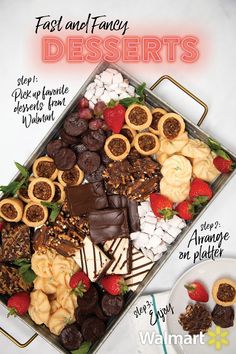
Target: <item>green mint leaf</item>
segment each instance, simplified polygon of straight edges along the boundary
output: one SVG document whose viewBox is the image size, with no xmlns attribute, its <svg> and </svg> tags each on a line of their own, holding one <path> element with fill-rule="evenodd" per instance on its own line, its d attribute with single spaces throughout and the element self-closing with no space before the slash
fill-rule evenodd
<svg viewBox="0 0 236 354">
<path fill-rule="evenodd" d="M 144 99 L 144 91 L 146 87 L 146 83 L 143 83 L 141 84 L 137 87 L 135 91 L 138 96 L 139 96 L 141 101 L 145 100 Z"/>
<path fill-rule="evenodd" d="M 211 149 L 212 150 L 216 150 L 221 149 L 221 145 L 216 141 L 213 139 L 209 138 L 208 140 L 208 144 Z"/>
<path fill-rule="evenodd" d="M 61 208 L 61 205 L 57 203 L 47 202 L 41 202 L 42 205 L 52 210 L 51 211 L 49 218 L 50 222 L 54 222 L 56 218 L 60 212 Z"/>
<path fill-rule="evenodd" d="M 221 157 L 226 160 L 231 160 L 230 156 L 224 151 L 221 149 L 215 151 L 217 155 Z"/>
<path fill-rule="evenodd" d="M 81 346 L 77 349 L 73 351 L 70 352 L 73 354 L 87 354 L 90 348 L 92 343 L 87 341 L 86 341 L 84 342 L 83 342 Z"/>
<path fill-rule="evenodd" d="M 28 178 L 29 176 L 29 171 L 23 166 L 17 162 L 15 162 L 15 164 L 17 168 L 20 172 L 21 174 L 24 178 Z"/>
<path fill-rule="evenodd" d="M 26 272 L 31 268 L 31 264 L 27 264 L 20 266 L 19 270 L 19 274 L 22 275 L 24 275 L 22 274 Z"/>
<path fill-rule="evenodd" d="M 141 103 L 140 98 L 136 97 L 129 97 L 122 99 L 118 102 L 126 108 L 128 108 L 131 104 L 138 103 L 140 104 Z"/>
<path fill-rule="evenodd" d="M 5 194 L 9 194 L 14 196 L 16 193 L 21 187 L 21 183 L 17 181 L 14 181 L 10 183 L 6 186 L 0 186 L 0 191 L 4 193 Z"/>
<path fill-rule="evenodd" d="M 26 259 L 16 259 L 18 260 L 14 260 L 13 263 L 15 265 L 21 267 L 21 266 L 30 264 L 30 261 Z"/>
<path fill-rule="evenodd" d="M 21 274 L 22 277 L 24 281 L 28 284 L 32 283 L 35 280 L 36 276 L 36 275 L 32 269 L 28 269 L 28 270 Z"/>
</svg>

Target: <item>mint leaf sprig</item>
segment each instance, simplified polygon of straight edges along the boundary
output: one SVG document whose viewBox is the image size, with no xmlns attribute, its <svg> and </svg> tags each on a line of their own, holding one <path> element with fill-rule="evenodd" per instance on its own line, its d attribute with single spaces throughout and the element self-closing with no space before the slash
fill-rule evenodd
<svg viewBox="0 0 236 354">
<path fill-rule="evenodd" d="M 90 348 L 92 343 L 88 341 L 84 341 L 78 349 L 71 351 L 71 354 L 87 354 Z"/>
<path fill-rule="evenodd" d="M 15 164 L 21 175 L 21 179 L 18 181 L 14 181 L 10 183 L 6 186 L 0 186 L 0 192 L 2 192 L 5 194 L 14 196 L 20 188 L 24 186 L 26 187 L 28 186 L 29 172 L 26 168 L 17 162 L 15 162 Z"/>
<path fill-rule="evenodd" d="M 119 103 L 125 107 L 126 108 L 127 108 L 132 104 L 136 103 L 139 104 L 143 104 L 144 102 L 145 97 L 145 93 L 144 92 L 146 87 L 146 83 L 142 83 L 137 87 L 135 91 L 136 95 L 136 97 L 129 97 L 119 100 Z"/>
<path fill-rule="evenodd" d="M 19 267 L 18 272 L 19 270 L 19 273 L 22 277 L 24 281 L 28 284 L 32 283 L 36 277 L 36 275 L 32 269 L 31 268 L 31 263 L 29 260 L 25 259 L 14 260 L 13 264 Z"/>
<path fill-rule="evenodd" d="M 41 202 L 41 206 L 42 205 L 50 209 L 51 209 L 51 214 L 50 212 L 49 220 L 50 222 L 54 222 L 55 221 L 57 217 L 60 212 L 61 208 L 61 205 L 59 203 L 55 202 L 56 203 L 50 202 Z"/>
</svg>

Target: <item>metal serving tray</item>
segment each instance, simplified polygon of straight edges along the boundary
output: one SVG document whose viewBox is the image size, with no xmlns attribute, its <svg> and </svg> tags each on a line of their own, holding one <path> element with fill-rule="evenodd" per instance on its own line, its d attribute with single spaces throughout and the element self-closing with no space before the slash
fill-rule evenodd
<svg viewBox="0 0 236 354">
<path fill-rule="evenodd" d="M 147 104 L 154 107 L 162 107 L 169 111 L 173 111 L 180 114 L 184 118 L 186 125 L 186 129 L 191 137 L 197 138 L 207 143 L 209 136 L 199 127 L 206 115 L 208 110 L 207 105 L 202 101 L 169 76 L 163 76 L 153 84 L 151 88 L 145 90 Z M 96 353 L 128 311 L 132 305 L 137 299 L 142 292 L 151 281 L 181 242 L 189 231 L 206 210 L 229 181 L 235 175 L 235 171 L 228 174 L 222 174 L 216 179 L 212 185 L 214 191 L 214 195 L 210 202 L 206 205 L 199 215 L 192 221 L 188 223 L 188 225 L 185 229 L 169 247 L 165 254 L 153 266 L 143 281 L 127 300 L 125 307 L 121 314 L 108 325 L 106 333 L 102 339 L 91 348 L 89 353 Z M 184 116 L 181 112 L 177 111 L 168 103 L 160 99 L 152 90 L 160 84 L 165 79 L 169 80 L 201 105 L 203 106 L 204 112 L 200 120 L 197 125 L 191 122 L 188 117 Z M 127 78 L 132 85 L 137 87 L 140 83 L 121 68 L 115 65 L 105 62 L 98 65 L 60 116 L 45 137 L 24 164 L 30 170 L 35 159 L 44 154 L 47 143 L 52 139 L 57 137 L 59 130 L 63 123 L 65 116 L 74 109 L 79 98 L 82 97 L 89 83 L 94 80 L 96 74 L 98 74 L 108 67 L 116 69 L 122 73 L 123 77 Z M 19 319 L 36 332 L 26 343 L 20 343 L 1 327 L 0 332 L 5 335 L 19 347 L 23 348 L 27 346 L 35 339 L 38 334 L 42 337 L 57 350 L 62 353 L 68 353 L 60 344 L 57 337 L 51 333 L 47 327 L 36 325 L 28 315 Z M 236 162 L 236 156 L 223 146 L 222 147 L 230 156 Z M 6 297 L 0 296 L 0 302 L 6 307 Z M 13 180 L 20 178 L 18 173 Z"/>
</svg>

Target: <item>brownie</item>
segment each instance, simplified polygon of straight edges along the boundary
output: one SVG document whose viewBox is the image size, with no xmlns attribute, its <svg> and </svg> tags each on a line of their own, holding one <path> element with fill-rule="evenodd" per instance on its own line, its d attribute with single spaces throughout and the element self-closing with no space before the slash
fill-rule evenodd
<svg viewBox="0 0 236 354">
<path fill-rule="evenodd" d="M 109 209 L 93 211 L 89 213 L 88 218 L 90 229 L 90 236 L 92 241 L 96 244 L 107 241 L 112 239 L 125 237 L 129 237 L 129 231 L 128 224 L 127 211 L 124 207 L 119 209 Z"/>
<path fill-rule="evenodd" d="M 80 216 L 85 214 L 93 210 L 99 210 L 108 207 L 108 202 L 104 187 L 102 182 L 97 182 L 93 183 L 89 183 L 77 186 L 67 186 L 65 189 L 67 199 L 71 216 Z"/>
<path fill-rule="evenodd" d="M 19 259 L 30 259 L 31 255 L 30 244 L 30 228 L 26 225 L 22 223 L 15 223 L 17 224 L 9 223 L 5 223 L 2 232 L 2 261 L 9 262 Z"/>
<path fill-rule="evenodd" d="M 6 266 L 2 264 L 0 264 L 0 281 L 1 285 L 0 290 L 0 294 L 4 294 L 11 295 L 18 292 L 31 290 L 30 289 L 30 285 L 25 283 L 21 277 L 17 269 L 12 267 Z"/>
</svg>

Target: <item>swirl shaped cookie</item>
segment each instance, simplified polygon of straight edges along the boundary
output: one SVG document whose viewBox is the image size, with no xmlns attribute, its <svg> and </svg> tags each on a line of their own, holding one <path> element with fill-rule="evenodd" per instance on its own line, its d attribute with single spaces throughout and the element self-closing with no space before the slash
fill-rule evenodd
<svg viewBox="0 0 236 354">
<path fill-rule="evenodd" d="M 55 294 L 57 290 L 57 283 L 52 277 L 50 278 L 43 278 L 38 276 L 34 281 L 34 289 L 38 290 L 42 290 L 44 293 L 48 295 Z"/>
<path fill-rule="evenodd" d="M 156 159 L 162 166 L 166 160 L 171 156 L 167 154 L 162 152 L 158 152 L 155 156 Z"/>
<path fill-rule="evenodd" d="M 52 276 L 52 265 L 55 255 L 55 253 L 50 251 L 48 249 L 46 253 L 42 253 L 36 252 L 34 253 L 31 259 L 31 266 L 36 275 L 43 278 L 51 278 Z"/>
<path fill-rule="evenodd" d="M 49 319 L 50 311 L 50 304 L 47 295 L 45 294 L 40 290 L 36 290 L 36 291 L 31 292 L 30 296 L 31 300 L 30 305 L 28 311 L 31 318 L 35 323 L 39 325 L 43 324 L 47 325 Z"/>
<path fill-rule="evenodd" d="M 203 180 L 211 183 L 212 181 L 220 175 L 220 173 L 216 168 L 213 163 L 213 162 L 215 155 L 216 154 L 210 153 L 208 156 L 203 159 L 193 159 L 193 172 L 194 176 Z"/>
<path fill-rule="evenodd" d="M 169 198 L 172 202 L 177 203 L 179 203 L 183 201 L 188 197 L 190 189 L 190 182 L 177 186 L 171 185 L 168 183 L 167 182 L 165 178 L 162 178 L 160 182 L 160 192 L 163 196 L 164 195 Z"/>
<path fill-rule="evenodd" d="M 48 325 L 50 332 L 58 336 L 66 325 L 72 323 L 72 318 L 70 313 L 66 310 L 62 308 L 60 308 L 54 312 L 50 317 L 48 323 Z"/>
<path fill-rule="evenodd" d="M 181 152 L 184 156 L 192 158 L 197 158 L 202 159 L 206 157 L 210 154 L 210 150 L 209 146 L 200 140 L 198 139 L 189 139 L 188 143 L 182 148 Z"/>
<path fill-rule="evenodd" d="M 60 306 L 68 311 L 72 316 L 74 315 L 74 311 L 77 306 L 77 295 L 76 297 L 75 293 L 71 292 L 71 289 L 68 289 L 63 286 L 63 285 L 59 285 L 61 286 L 58 286 L 56 296 L 57 294 L 57 301 L 60 305 Z"/>
<path fill-rule="evenodd" d="M 188 142 L 188 136 L 187 132 L 184 132 L 184 133 L 175 139 L 171 140 L 164 138 L 166 137 L 161 137 L 160 140 L 160 151 L 169 155 L 175 154 L 177 152 L 181 151 L 181 150 Z"/>
<path fill-rule="evenodd" d="M 192 166 L 189 160 L 183 156 L 177 155 L 173 155 L 164 161 L 161 171 L 161 172 L 167 183 L 174 186 L 179 186 L 190 181 L 192 174 Z"/>
<path fill-rule="evenodd" d="M 62 255 L 57 254 L 55 258 L 52 267 L 52 273 L 55 280 L 60 284 L 66 286 L 64 287 L 69 287 L 69 283 L 71 275 L 72 274 L 76 271 L 78 270 L 78 266 L 75 261 L 71 258 L 67 257 L 67 258 L 62 256 Z"/>
</svg>

